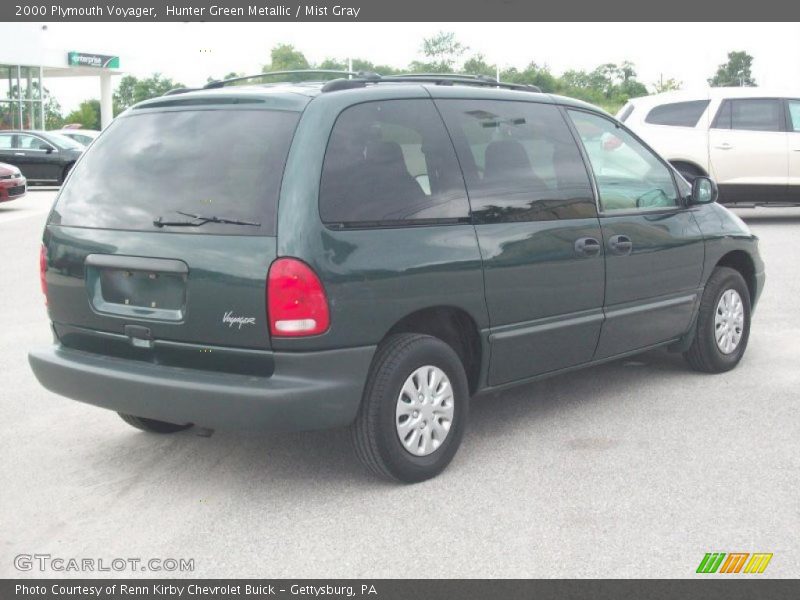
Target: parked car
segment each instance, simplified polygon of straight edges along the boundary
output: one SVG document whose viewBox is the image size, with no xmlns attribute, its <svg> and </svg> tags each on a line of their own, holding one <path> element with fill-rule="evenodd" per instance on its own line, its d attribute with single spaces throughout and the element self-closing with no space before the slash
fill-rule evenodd
<svg viewBox="0 0 800 600">
<path fill-rule="evenodd" d="M 0 202 L 4 202 L 22 197 L 26 192 L 26 180 L 17 167 L 4 163 L 0 163 Z"/>
<path fill-rule="evenodd" d="M 710 89 L 703 92 L 678 91 L 633 99 L 622 108 L 617 117 L 649 143 L 690 181 L 700 175 L 714 177 L 719 186 L 721 203 L 728 204 L 767 205 L 800 205 L 800 91 L 789 93 L 751 87 Z"/>
<path fill-rule="evenodd" d="M 765 280 L 756 238 L 741 220 L 717 203 L 712 180 L 698 176 L 690 187 L 665 161 L 616 120 L 591 105 L 517 85 L 445 76 L 383 77 L 372 75 L 321 83 L 290 83 L 274 86 L 210 84 L 206 89 L 173 94 L 140 103 L 119 116 L 87 151 L 59 195 L 45 228 L 41 253 L 41 281 L 55 338 L 53 345 L 31 351 L 28 359 L 39 382 L 53 392 L 118 412 L 127 423 L 149 432 L 174 433 L 195 424 L 211 428 L 309 429 L 349 425 L 357 457 L 376 474 L 412 483 L 434 476 L 450 462 L 464 434 L 471 396 L 664 346 L 684 353 L 693 369 L 717 374 L 737 366 L 748 343 L 751 315 Z"/>
<path fill-rule="evenodd" d="M 68 129 L 55 130 L 51 132 L 68 138 L 84 146 L 88 146 L 101 132 L 96 130 L 77 128 L 70 128 Z"/>
<path fill-rule="evenodd" d="M 60 185 L 84 150 L 84 146 L 70 139 L 51 132 L 27 130 L 1 130 L 0 135 L 0 161 L 16 166 L 30 183 L 51 184 Z"/>
</svg>

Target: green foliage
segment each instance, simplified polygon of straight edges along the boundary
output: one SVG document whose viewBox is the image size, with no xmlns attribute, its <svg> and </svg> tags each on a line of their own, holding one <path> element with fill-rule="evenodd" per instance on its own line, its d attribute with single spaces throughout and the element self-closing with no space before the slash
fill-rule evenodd
<svg viewBox="0 0 800 600">
<path fill-rule="evenodd" d="M 663 76 L 659 81 L 652 84 L 654 89 L 654 93 L 661 93 L 680 90 L 682 85 L 682 82 L 672 78 L 665 80 L 664 81 Z"/>
<path fill-rule="evenodd" d="M 420 73 L 452 73 L 457 71 L 460 60 L 468 48 L 457 41 L 453 32 L 439 32 L 432 37 L 423 39 L 422 50 L 425 60 L 421 61 L 413 61 L 410 65 L 410 71 Z"/>
<path fill-rule="evenodd" d="M 151 77 L 141 80 L 131 75 L 124 76 L 120 81 L 116 90 L 113 95 L 113 108 L 115 116 L 136 103 L 152 98 L 160 96 L 172 89 L 181 87 L 185 87 L 184 84 L 176 82 L 169 78 L 163 76 L 159 73 L 154 73 Z"/>
<path fill-rule="evenodd" d="M 312 68 L 309 62 L 301 51 L 295 49 L 294 45 L 286 44 L 279 44 L 272 49 L 271 54 L 271 62 L 262 67 L 262 72 L 266 73 L 276 71 L 299 70 L 303 70 Z M 301 75 L 290 75 L 281 77 L 279 81 L 301 81 L 307 79 Z"/>
<path fill-rule="evenodd" d="M 713 87 L 737 87 L 741 86 L 750 87 L 756 86 L 756 83 L 752 76 L 751 72 L 753 57 L 744 51 L 734 51 L 727 53 L 728 61 L 719 66 L 714 76 L 708 80 L 709 85 Z"/>
<path fill-rule="evenodd" d="M 551 72 L 548 66 L 533 61 L 521 69 L 513 66 L 501 68 L 500 79 L 512 83 L 537 85 L 544 93 L 556 93 L 590 102 L 613 114 L 631 98 L 646 95 L 648 91 L 645 85 L 638 80 L 634 64 L 628 61 L 602 64 L 590 71 L 569 69 L 559 77 Z M 420 49 L 423 59 L 412 61 L 407 67 L 399 68 L 376 64 L 365 58 L 352 58 L 352 71 L 370 71 L 386 75 L 414 72 L 459 73 L 495 77 L 498 65 L 489 63 L 484 55 L 479 53 L 468 55 L 469 48 L 457 40 L 453 32 L 438 32 L 434 36 L 424 39 Z M 140 101 L 160 95 L 169 90 L 183 85 L 157 73 L 142 81 L 129 75 L 122 78 L 114 95 L 114 110 L 115 114 Z M 289 44 L 278 44 L 271 50 L 269 63 L 262 66 L 262 72 L 315 69 L 336 70 L 348 70 L 348 59 L 339 57 L 329 57 L 317 64 L 308 60 L 302 51 Z M 713 85 L 755 85 L 750 72 L 752 57 L 743 52 L 730 52 L 726 65 L 721 65 L 715 77 L 708 81 Z M 652 85 L 656 92 L 680 89 L 681 82 L 668 78 Z M 80 122 L 90 118 L 89 110 L 83 105 L 69 116 L 81 114 Z M 281 81 L 307 81 L 307 76 L 298 74 L 280 77 Z M 60 108 L 55 102 L 52 114 L 53 123 L 60 117 Z M 239 72 L 229 72 L 223 79 L 241 76 Z M 48 111 L 48 128 L 51 121 Z M 318 79 L 330 78 L 320 75 Z"/>
<path fill-rule="evenodd" d="M 96 99 L 90 99 L 82 102 L 77 109 L 68 114 L 64 120 L 64 124 L 79 124 L 84 128 L 97 130 L 101 130 L 100 105 L 100 101 Z"/>
<path fill-rule="evenodd" d="M 463 63 L 462 70 L 465 74 L 476 75 L 481 75 L 495 77 L 496 75 L 496 66 L 488 64 L 485 59 L 484 55 L 479 53 L 474 55 Z"/>
<path fill-rule="evenodd" d="M 503 81 L 507 81 L 513 83 L 535 85 L 539 87 L 544 93 L 553 93 L 558 91 L 559 87 L 558 79 L 552 74 L 546 65 L 541 66 L 534 62 L 530 62 L 526 68 L 520 71 L 513 67 L 501 71 L 500 78 Z"/>
</svg>

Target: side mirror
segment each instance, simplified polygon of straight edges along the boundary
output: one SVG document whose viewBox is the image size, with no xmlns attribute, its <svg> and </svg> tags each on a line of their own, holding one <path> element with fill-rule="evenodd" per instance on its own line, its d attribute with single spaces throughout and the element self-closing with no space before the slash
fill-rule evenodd
<svg viewBox="0 0 800 600">
<path fill-rule="evenodd" d="M 716 202 L 718 197 L 718 189 L 716 183 L 711 179 L 704 176 L 697 176 L 692 183 L 691 204 L 696 205 L 708 204 Z"/>
<path fill-rule="evenodd" d="M 54 152 L 54 148 L 53 147 L 48 145 L 48 146 L 45 147 L 45 150 L 46 154 L 51 154 Z"/>
</svg>

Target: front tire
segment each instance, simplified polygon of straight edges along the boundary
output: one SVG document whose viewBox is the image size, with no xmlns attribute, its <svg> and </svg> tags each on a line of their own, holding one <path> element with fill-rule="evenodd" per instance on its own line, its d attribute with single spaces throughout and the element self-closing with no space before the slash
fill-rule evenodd
<svg viewBox="0 0 800 600">
<path fill-rule="evenodd" d="M 467 421 L 469 408 L 469 390 L 463 366 L 456 352 L 446 343 L 435 337 L 417 334 L 399 334 L 388 337 L 379 347 L 369 373 L 359 413 L 351 428 L 351 437 L 357 456 L 370 471 L 381 477 L 411 483 L 426 480 L 438 474 L 450 463 L 460 444 Z"/>
<path fill-rule="evenodd" d="M 751 311 L 749 290 L 745 281 L 738 271 L 725 267 L 718 267 L 713 272 L 706 285 L 701 301 L 693 343 L 684 356 L 691 367 L 698 371 L 710 373 L 720 373 L 733 369 L 740 361 L 745 351 L 749 338 Z"/>
<path fill-rule="evenodd" d="M 128 424 L 138 429 L 151 433 L 166 434 L 178 432 L 192 427 L 192 424 L 185 424 L 181 425 L 127 414 L 121 413 L 117 414 Z"/>
</svg>

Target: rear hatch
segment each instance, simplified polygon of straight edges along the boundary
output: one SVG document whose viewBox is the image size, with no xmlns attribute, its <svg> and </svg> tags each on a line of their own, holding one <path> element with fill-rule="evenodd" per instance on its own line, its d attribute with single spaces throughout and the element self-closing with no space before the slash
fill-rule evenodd
<svg viewBox="0 0 800 600">
<path fill-rule="evenodd" d="M 46 277 L 49 314 L 63 344 L 85 350 L 143 358 L 159 362 L 169 355 L 197 356 L 228 348 L 262 350 L 271 348 L 266 315 L 265 285 L 269 266 L 276 256 L 276 214 L 282 174 L 300 112 L 251 101 L 242 104 L 211 99 L 196 103 L 184 99 L 129 111 L 100 136 L 76 165 L 57 200 L 44 234 L 48 268 Z"/>
</svg>

